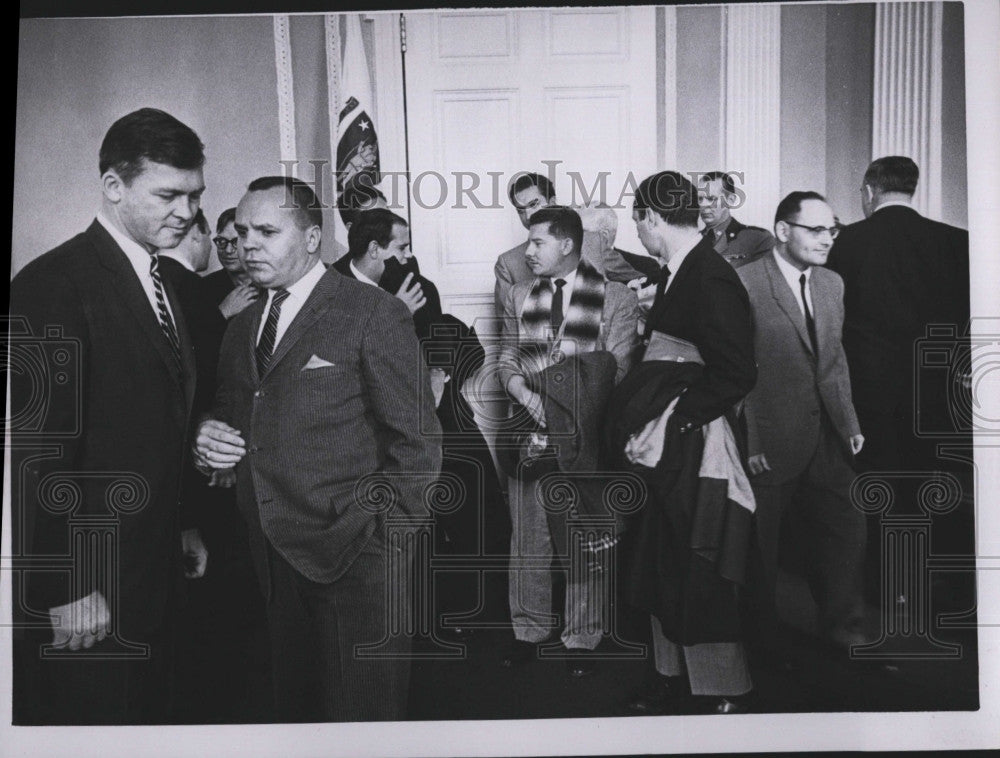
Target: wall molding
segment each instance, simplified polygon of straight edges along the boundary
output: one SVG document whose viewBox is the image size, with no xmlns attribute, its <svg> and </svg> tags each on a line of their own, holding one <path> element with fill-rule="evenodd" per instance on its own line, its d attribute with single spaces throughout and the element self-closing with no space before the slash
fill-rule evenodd
<svg viewBox="0 0 1000 758">
<path fill-rule="evenodd" d="M 281 160 L 295 162 L 297 158 L 294 97 L 289 19 L 288 15 L 279 14 L 273 17 L 275 58 L 277 86 L 280 150 Z M 291 172 L 298 177 L 297 168 Z"/>
</svg>

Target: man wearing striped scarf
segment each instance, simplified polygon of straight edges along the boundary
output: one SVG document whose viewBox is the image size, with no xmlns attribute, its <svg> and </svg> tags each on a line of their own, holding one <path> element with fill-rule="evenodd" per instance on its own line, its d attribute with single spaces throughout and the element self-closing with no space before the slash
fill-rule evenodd
<svg viewBox="0 0 1000 758">
<path fill-rule="evenodd" d="M 529 414 L 537 426 L 536 438 L 547 440 L 543 371 L 553 366 L 574 364 L 573 357 L 605 350 L 614 358 L 614 382 L 626 374 L 638 341 L 636 326 L 638 307 L 635 294 L 623 284 L 606 281 L 589 263 L 581 260 L 582 222 L 576 210 L 554 205 L 537 211 L 531 218 L 525 260 L 535 278 L 514 284 L 504 297 L 502 345 L 497 374 L 502 385 L 515 404 L 516 413 Z M 551 632 L 552 574 L 538 565 L 552 556 L 555 538 L 536 483 L 521 476 L 510 478 L 509 486 L 512 523 L 510 601 L 515 640 L 503 665 L 523 664 L 536 656 L 536 645 L 547 640 Z M 591 595 L 593 582 L 571 582 L 567 585 L 564 629 L 560 639 L 571 655 L 566 659 L 570 673 L 580 678 L 594 669 L 585 655 L 572 655 L 573 651 L 592 651 L 600 641 L 605 624 L 605 601 Z M 580 386 L 577 391 L 584 394 L 597 392 L 597 388 Z"/>
</svg>

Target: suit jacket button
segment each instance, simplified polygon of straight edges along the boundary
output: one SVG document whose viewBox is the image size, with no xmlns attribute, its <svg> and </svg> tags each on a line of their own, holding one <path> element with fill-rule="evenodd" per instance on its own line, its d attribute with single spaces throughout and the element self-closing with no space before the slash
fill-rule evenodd
<svg viewBox="0 0 1000 758">
<path fill-rule="evenodd" d="M 813 416 L 818 416 L 819 414 L 819 409 L 812 409 L 809 413 Z"/>
<path fill-rule="evenodd" d="M 254 445 L 250 447 L 250 453 L 256 453 L 259 451 L 259 447 L 255 445 Z"/>
</svg>

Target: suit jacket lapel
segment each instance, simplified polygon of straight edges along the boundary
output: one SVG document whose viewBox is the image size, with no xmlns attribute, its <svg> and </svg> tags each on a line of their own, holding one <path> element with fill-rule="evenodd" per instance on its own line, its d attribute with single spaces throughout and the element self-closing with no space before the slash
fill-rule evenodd
<svg viewBox="0 0 1000 758">
<path fill-rule="evenodd" d="M 809 287 L 813 305 L 813 315 L 817 337 L 818 351 L 821 355 L 831 355 L 833 334 L 831 327 L 832 315 L 837 307 L 833 301 L 831 289 L 827 287 L 821 277 L 817 277 L 815 270 L 809 279 Z"/>
<path fill-rule="evenodd" d="M 174 355 L 151 304 L 126 255 L 103 226 L 96 219 L 88 230 L 88 234 L 97 251 L 100 262 L 111 274 L 111 278 L 119 294 L 121 302 L 131 311 L 137 323 L 167 367 L 173 372 L 176 367 Z M 172 297 L 170 305 L 177 323 L 179 310 L 176 297 Z M 182 366 L 186 375 L 188 368 Z M 182 356 L 184 351 L 182 342 Z"/>
<path fill-rule="evenodd" d="M 188 327 L 176 293 L 168 280 L 164 278 L 163 283 L 166 296 L 170 304 L 178 337 L 186 407 L 192 407 L 196 384 L 197 373 L 193 350 L 193 345 Z M 197 328 L 205 325 L 193 325 Z"/>
<path fill-rule="evenodd" d="M 255 384 L 259 383 L 261 378 L 257 372 L 256 350 L 258 333 L 267 308 L 269 298 L 262 294 L 249 308 L 251 314 L 248 319 L 249 327 L 246 342 L 247 357 Z"/>
<path fill-rule="evenodd" d="M 654 323 L 662 314 L 670 300 L 672 292 L 676 293 L 694 266 L 694 260 L 697 255 L 703 254 L 706 250 L 714 252 L 711 241 L 703 237 L 693 249 L 687 255 L 677 271 L 672 271 L 668 284 L 668 288 L 660 298 L 654 303 L 654 307 L 650 312 L 647 323 Z"/>
<path fill-rule="evenodd" d="M 812 355 L 813 352 L 805 321 L 805 317 L 794 295 L 772 256 L 765 256 L 765 269 L 769 276 L 772 293 L 780 308 L 791 321 L 807 351 Z"/>
<path fill-rule="evenodd" d="M 289 325 L 276 346 L 262 380 L 269 374 L 295 344 L 330 306 L 332 301 L 332 295 L 341 282 L 339 272 L 327 270 L 315 286 L 301 309 Z"/>
</svg>

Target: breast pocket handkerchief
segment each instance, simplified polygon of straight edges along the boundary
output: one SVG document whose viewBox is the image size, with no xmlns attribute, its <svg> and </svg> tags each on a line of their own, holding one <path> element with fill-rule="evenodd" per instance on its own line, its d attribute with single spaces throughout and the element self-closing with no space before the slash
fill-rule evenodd
<svg viewBox="0 0 1000 758">
<path fill-rule="evenodd" d="M 331 367 L 335 365 L 334 363 L 327 361 L 314 354 L 313 354 L 301 370 L 304 371 L 327 367 Z"/>
</svg>

